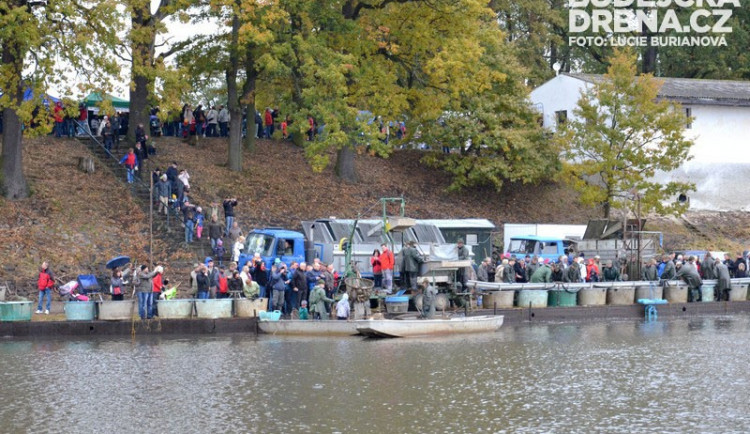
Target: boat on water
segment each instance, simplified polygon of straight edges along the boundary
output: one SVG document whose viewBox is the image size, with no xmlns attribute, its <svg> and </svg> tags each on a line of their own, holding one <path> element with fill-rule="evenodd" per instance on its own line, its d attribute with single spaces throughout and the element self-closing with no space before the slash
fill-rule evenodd
<svg viewBox="0 0 750 434">
<path fill-rule="evenodd" d="M 330 320 L 284 320 L 270 321 L 262 320 L 258 322 L 258 326 L 261 331 L 268 334 L 283 335 L 318 336 L 353 336 L 359 334 L 356 322 L 352 321 Z"/>
<path fill-rule="evenodd" d="M 356 328 L 359 333 L 367 337 L 392 338 L 474 333 L 493 332 L 499 329 L 503 325 L 504 316 L 485 316 L 457 317 L 442 319 L 382 319 L 360 320 L 356 321 Z"/>
</svg>

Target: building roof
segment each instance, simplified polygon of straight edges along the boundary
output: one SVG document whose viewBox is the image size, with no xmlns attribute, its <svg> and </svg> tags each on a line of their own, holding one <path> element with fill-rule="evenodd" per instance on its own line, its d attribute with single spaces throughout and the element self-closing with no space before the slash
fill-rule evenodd
<svg viewBox="0 0 750 434">
<path fill-rule="evenodd" d="M 486 229 L 493 230 L 497 227 L 487 219 L 473 218 L 468 218 L 466 219 L 424 219 L 418 220 L 418 222 L 432 224 L 441 229 Z"/>
<path fill-rule="evenodd" d="M 683 78 L 655 77 L 664 83 L 659 92 L 659 97 L 684 104 L 703 105 L 739 106 L 750 106 L 750 81 L 722 80 L 696 79 Z M 565 75 L 593 84 L 599 82 L 604 79 L 604 75 L 592 74 L 565 73 Z"/>
</svg>

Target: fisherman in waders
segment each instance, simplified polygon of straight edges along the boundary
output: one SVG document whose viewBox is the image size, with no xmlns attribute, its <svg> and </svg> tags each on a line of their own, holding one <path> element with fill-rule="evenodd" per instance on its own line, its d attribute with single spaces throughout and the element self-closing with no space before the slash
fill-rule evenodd
<svg viewBox="0 0 750 434">
<path fill-rule="evenodd" d="M 690 261 L 682 265 L 676 274 L 673 280 L 681 279 L 688 285 L 688 302 L 701 302 L 701 291 L 702 281 L 694 263 L 694 257 L 690 257 Z"/>
<path fill-rule="evenodd" d="M 325 282 L 321 279 L 319 279 L 310 296 L 311 313 L 313 314 L 313 319 L 324 319 L 325 315 L 327 318 L 326 302 L 333 303 L 333 299 L 327 297 L 325 291 Z"/>
<path fill-rule="evenodd" d="M 434 286 L 430 285 L 428 279 L 424 279 L 420 285 L 423 292 L 422 307 L 422 317 L 426 319 L 430 319 L 434 317 L 437 292 L 436 288 Z"/>
</svg>

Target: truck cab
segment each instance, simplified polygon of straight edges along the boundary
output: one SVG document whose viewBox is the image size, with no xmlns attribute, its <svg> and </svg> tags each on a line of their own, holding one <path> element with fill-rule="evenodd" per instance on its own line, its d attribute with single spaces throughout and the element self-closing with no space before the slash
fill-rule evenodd
<svg viewBox="0 0 750 434">
<path fill-rule="evenodd" d="M 567 255 L 567 251 L 573 243 L 572 241 L 559 238 L 535 236 L 531 235 L 527 236 L 523 236 L 511 237 L 507 252 L 519 258 L 523 258 L 527 255 L 533 256 L 537 256 L 543 259 L 550 259 L 550 261 L 557 261 L 560 256 Z"/>
<path fill-rule="evenodd" d="M 258 253 L 269 271 L 277 258 L 279 259 L 289 267 L 293 261 L 299 263 L 305 261 L 305 239 L 303 234 L 293 231 L 275 228 L 255 229 L 246 235 L 245 247 L 239 258 L 238 267 L 241 270 L 244 265 L 252 260 L 253 256 Z"/>
</svg>

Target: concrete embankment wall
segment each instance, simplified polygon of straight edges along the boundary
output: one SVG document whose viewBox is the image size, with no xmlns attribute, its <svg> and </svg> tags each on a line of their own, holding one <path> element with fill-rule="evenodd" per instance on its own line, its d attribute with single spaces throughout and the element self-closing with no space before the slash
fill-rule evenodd
<svg viewBox="0 0 750 434">
<path fill-rule="evenodd" d="M 187 319 L 135 321 L 50 321 L 0 322 L 0 337 L 9 338 L 84 337 L 93 336 L 147 336 L 208 335 L 241 333 L 248 334 L 257 334 L 257 320 L 253 318 L 235 318 L 231 319 Z M 601 321 L 624 319 L 644 319 L 644 306 L 635 304 L 624 306 L 557 307 L 532 308 L 492 309 L 472 310 L 469 315 L 490 315 L 494 313 L 505 316 L 504 325 L 514 325 L 526 323 Z M 667 320 L 675 318 L 686 318 L 707 315 L 730 315 L 750 313 L 750 300 L 729 302 L 695 303 L 681 303 L 657 305 L 658 320 Z"/>
</svg>

